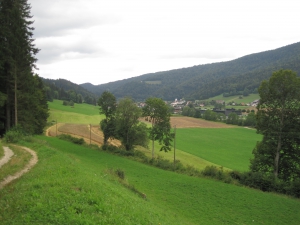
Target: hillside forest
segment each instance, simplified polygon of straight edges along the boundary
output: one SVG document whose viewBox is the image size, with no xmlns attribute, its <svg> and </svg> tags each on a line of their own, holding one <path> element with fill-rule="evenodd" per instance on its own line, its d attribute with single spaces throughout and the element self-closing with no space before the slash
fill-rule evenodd
<svg viewBox="0 0 300 225">
<path fill-rule="evenodd" d="M 19 125 L 28 133 L 35 134 L 42 133 L 47 121 L 48 113 L 48 106 L 43 83 L 40 77 L 34 73 L 35 64 L 37 60 L 35 56 L 39 50 L 34 44 L 32 22 L 30 12 L 30 6 L 25 0 L 21 1 L 14 1 L 4 0 L 0 2 L 0 137 L 8 130 Z"/>
</svg>

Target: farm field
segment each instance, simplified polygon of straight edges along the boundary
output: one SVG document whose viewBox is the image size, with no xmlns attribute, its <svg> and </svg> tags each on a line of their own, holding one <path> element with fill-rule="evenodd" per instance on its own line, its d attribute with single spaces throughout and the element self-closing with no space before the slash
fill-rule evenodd
<svg viewBox="0 0 300 225">
<path fill-rule="evenodd" d="M 53 138 L 39 136 L 34 142 L 22 143 L 38 152 L 39 162 L 30 172 L 0 191 L 0 224 L 141 224 L 300 224 L 300 217 L 298 211 L 300 204 L 299 200 L 276 194 L 268 193 L 224 183 L 208 179 L 191 177 L 159 169 L 100 151 L 93 150 Z M 109 169 L 119 169 L 125 172 L 125 181 L 148 198 L 144 199 L 120 183 L 108 173 Z"/>
<path fill-rule="evenodd" d="M 249 161 L 252 156 L 252 151 L 256 144 L 256 142 L 261 140 L 262 136 L 257 134 L 254 129 L 247 129 L 238 127 L 236 128 L 217 129 L 203 128 L 191 128 L 177 129 L 176 134 L 176 148 L 194 155 L 199 157 L 203 159 L 221 166 L 235 170 L 241 171 L 245 171 L 249 169 Z"/>
<path fill-rule="evenodd" d="M 222 166 L 226 169 L 231 169 L 243 171 L 247 170 L 249 166 L 249 160 L 252 156 L 252 151 L 256 144 L 256 142 L 260 140 L 261 136 L 255 133 L 255 130 L 252 130 L 217 122 L 213 122 L 189 117 L 177 117 L 171 117 L 171 125 L 177 127 L 176 132 L 176 159 L 185 165 L 191 165 L 201 170 L 210 165 Z M 101 118 L 100 114 L 94 115 L 99 112 L 92 106 L 84 104 L 74 108 L 67 107 L 62 105 L 62 101 L 56 101 L 49 105 L 57 109 L 74 110 L 78 108 L 78 113 L 75 111 L 74 113 L 58 110 L 56 111 L 56 115 L 68 115 L 64 118 L 63 123 L 58 123 L 56 132 L 56 126 L 53 126 L 47 131 L 49 136 L 55 136 L 62 133 L 70 134 L 76 137 L 83 137 L 87 143 L 90 143 L 90 134 L 92 144 L 103 145 L 103 134 L 99 129 L 99 122 Z M 175 158 L 173 150 L 167 153 L 159 151 L 160 147 L 157 142 L 155 145 L 155 154 L 171 161 Z M 149 157 L 151 157 L 151 142 L 148 149 L 138 148 L 142 151 Z M 92 126 L 92 132 L 90 132 L 89 124 L 92 118 L 97 118 L 98 123 Z M 110 140 L 110 143 L 116 146 L 120 145 L 119 140 Z M 50 112 L 51 116 L 53 112 L 52 107 Z M 70 116 L 75 113 L 75 118 Z M 84 115 L 79 112 L 86 112 Z M 70 121 L 77 120 L 73 122 L 67 122 Z M 86 122 L 80 124 L 79 122 Z M 85 114 L 90 114 L 90 116 Z"/>
</svg>

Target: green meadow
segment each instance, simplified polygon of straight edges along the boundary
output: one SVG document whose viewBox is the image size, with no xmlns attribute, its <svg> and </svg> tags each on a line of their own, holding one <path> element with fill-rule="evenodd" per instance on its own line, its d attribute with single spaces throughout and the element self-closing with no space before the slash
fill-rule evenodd
<svg viewBox="0 0 300 225">
<path fill-rule="evenodd" d="M 131 160 L 73 144 L 54 138 L 39 136 L 29 143 L 21 143 L 37 151 L 39 158 L 39 162 L 30 172 L 0 191 L 0 224 L 300 224 L 299 204 L 299 200 L 276 194 L 268 193 L 202 178 L 191 177 L 151 167 Z M 120 183 L 117 178 L 107 172 L 110 168 L 124 170 L 127 187 Z M 137 192 L 145 194 L 146 199 L 141 197 Z"/>
<path fill-rule="evenodd" d="M 217 100 L 223 100 L 227 103 L 233 101 L 236 103 L 249 103 L 254 101 L 255 100 L 259 99 L 259 94 L 250 94 L 247 96 L 241 96 L 244 98 L 240 99 L 239 97 L 240 95 L 225 97 L 223 97 L 223 94 L 207 99 L 206 101 Z"/>
<path fill-rule="evenodd" d="M 252 156 L 252 151 L 256 144 L 256 142 L 261 140 L 263 136 L 256 134 L 255 129 L 237 128 L 224 128 L 220 129 L 210 128 L 183 128 L 181 129 L 177 129 L 176 134 L 176 149 L 186 152 L 210 162 L 231 169 L 241 171 L 245 171 L 249 169 L 249 161 Z"/>
<path fill-rule="evenodd" d="M 55 100 L 52 102 L 48 102 L 48 104 L 50 111 L 50 115 L 48 119 L 49 122 L 52 122 L 56 121 L 59 123 L 65 123 L 86 124 L 99 124 L 101 119 L 105 117 L 102 117 L 104 116 L 99 114 L 99 108 L 100 107 L 87 104 L 74 104 L 74 107 L 68 106 L 66 106 L 62 105 L 63 101 L 59 100 Z"/>
</svg>

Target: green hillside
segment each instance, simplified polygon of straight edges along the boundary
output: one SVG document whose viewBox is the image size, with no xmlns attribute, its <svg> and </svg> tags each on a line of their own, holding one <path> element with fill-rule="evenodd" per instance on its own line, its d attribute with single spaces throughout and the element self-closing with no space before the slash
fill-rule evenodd
<svg viewBox="0 0 300 225">
<path fill-rule="evenodd" d="M 99 96 L 103 91 L 107 90 L 113 93 L 117 98 L 121 98 L 125 96 L 130 96 L 137 100 L 143 100 L 151 96 L 161 98 L 165 100 L 171 100 L 183 98 L 190 100 L 196 100 L 205 99 L 225 93 L 232 95 L 246 91 L 251 93 L 260 86 L 261 81 L 269 78 L 273 72 L 282 69 L 291 69 L 300 75 L 300 42 L 272 50 L 248 55 L 231 61 L 201 65 L 196 65 L 192 67 L 154 73 L 146 74 L 140 76 L 100 85 L 95 86 L 88 83 L 80 85 Z"/>
<path fill-rule="evenodd" d="M 212 180 L 196 178 L 165 171 L 123 158 L 71 144 L 55 138 L 39 137 L 33 143 L 23 143 L 38 152 L 39 162 L 32 170 L 17 181 L 0 191 L 0 224 L 7 224 L 141 224 L 288 224 L 300 224 L 300 216 L 298 212 L 300 200 L 287 197 L 223 183 Z M 124 170 L 126 183 L 134 188 L 128 189 L 108 173 L 109 168 Z M 132 190 L 134 189 L 146 195 L 146 200 Z"/>
</svg>

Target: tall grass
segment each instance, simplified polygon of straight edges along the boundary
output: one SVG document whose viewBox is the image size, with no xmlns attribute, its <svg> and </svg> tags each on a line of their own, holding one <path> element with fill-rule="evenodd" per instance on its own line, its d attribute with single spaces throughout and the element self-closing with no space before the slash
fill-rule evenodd
<svg viewBox="0 0 300 225">
<path fill-rule="evenodd" d="M 300 204 L 299 200 L 273 194 L 227 184 L 208 179 L 195 178 L 162 170 L 123 158 L 90 149 L 53 138 L 38 137 L 39 144 L 27 143 L 22 143 L 35 149 L 38 153 L 40 161 L 31 171 L 19 180 L 0 191 L 0 224 L 7 224 L 155 224 L 300 224 L 300 217 L 298 211 Z M 114 179 L 106 172 L 109 167 L 124 171 L 128 184 L 147 196 L 146 200 Z"/>
</svg>

